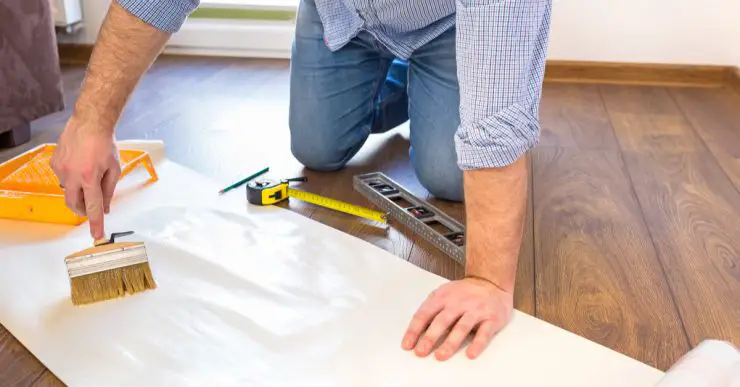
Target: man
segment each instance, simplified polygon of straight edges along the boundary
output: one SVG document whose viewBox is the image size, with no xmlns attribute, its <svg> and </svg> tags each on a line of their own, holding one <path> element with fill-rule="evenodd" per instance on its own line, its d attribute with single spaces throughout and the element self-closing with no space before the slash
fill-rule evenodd
<svg viewBox="0 0 740 387">
<path fill-rule="evenodd" d="M 290 125 L 293 155 L 310 169 L 338 170 L 356 153 L 370 134 L 386 131 L 409 119 L 411 136 L 411 161 L 421 183 L 439 198 L 466 202 L 467 214 L 466 278 L 446 283 L 429 295 L 415 314 L 402 341 L 402 348 L 427 357 L 439 339 L 442 343 L 434 351 L 437 359 L 444 360 L 454 355 L 470 332 L 475 334 L 466 352 L 469 359 L 478 357 L 496 333 L 508 323 L 512 311 L 515 276 L 526 205 L 528 173 L 523 156 L 537 141 L 539 133 L 538 115 L 551 12 L 551 0 L 301 0 L 292 56 L 290 107 Z M 114 146 L 114 127 L 130 94 L 173 32 L 179 30 L 187 15 L 197 7 L 199 0 L 118 0 L 113 3 L 101 29 L 85 81 L 73 113 L 61 137 L 52 164 L 66 192 L 67 206 L 89 216 L 93 238 L 104 236 L 103 220 L 120 174 Z M 408 64 L 408 78 L 401 76 L 401 86 L 386 81 L 391 64 Z"/>
</svg>

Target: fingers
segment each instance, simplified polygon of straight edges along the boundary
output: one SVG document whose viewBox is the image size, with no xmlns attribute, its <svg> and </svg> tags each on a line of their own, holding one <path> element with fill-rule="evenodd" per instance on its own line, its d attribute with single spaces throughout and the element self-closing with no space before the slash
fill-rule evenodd
<svg viewBox="0 0 740 387">
<path fill-rule="evenodd" d="M 465 313 L 458 321 L 447 337 L 445 341 L 434 354 L 438 360 L 447 360 L 460 348 L 463 342 L 477 324 L 478 324 L 479 320 L 473 313 Z"/>
<path fill-rule="evenodd" d="M 73 211 L 80 216 L 84 216 L 86 213 L 84 198 L 84 194 L 81 186 L 77 182 L 73 181 L 64 181 L 65 199 L 65 205 Z"/>
<path fill-rule="evenodd" d="M 416 354 L 423 357 L 429 354 L 440 339 L 460 317 L 461 313 L 454 309 L 448 308 L 445 309 L 436 316 L 420 340 L 416 347 Z"/>
<path fill-rule="evenodd" d="M 58 153 L 57 154 L 56 151 L 52 157 L 50 164 L 53 172 L 56 176 L 59 182 L 61 187 L 64 188 L 65 179 L 65 175 L 62 170 L 60 166 L 59 158 Z"/>
<path fill-rule="evenodd" d="M 93 181 L 86 183 L 83 187 L 85 210 L 89 220 L 90 232 L 95 241 L 104 237 L 104 201 L 102 188 L 100 179 L 93 179 Z"/>
<path fill-rule="evenodd" d="M 416 312 L 408 328 L 403 340 L 402 347 L 406 350 L 410 350 L 415 347 L 420 336 L 430 323 L 433 318 L 442 310 L 443 304 L 432 297 L 431 297 L 426 300 Z"/>
<path fill-rule="evenodd" d="M 112 168 L 107 171 L 103 177 L 102 182 L 103 208 L 104 213 L 107 214 L 110 212 L 110 206 L 118 180 L 120 176 L 120 170 Z"/>
<path fill-rule="evenodd" d="M 468 358 L 473 359 L 477 358 L 481 354 L 491 341 L 496 332 L 496 325 L 494 320 L 485 320 L 478 328 L 475 336 L 467 349 L 466 354 Z"/>
</svg>

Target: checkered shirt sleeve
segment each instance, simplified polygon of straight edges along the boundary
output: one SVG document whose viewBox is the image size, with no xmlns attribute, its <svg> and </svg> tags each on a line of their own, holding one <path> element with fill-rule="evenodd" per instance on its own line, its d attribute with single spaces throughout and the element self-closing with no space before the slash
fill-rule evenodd
<svg viewBox="0 0 740 387">
<path fill-rule="evenodd" d="M 549 32 L 552 0 L 457 0 L 456 23 L 456 49 L 460 99 L 461 124 L 455 136 L 455 141 L 459 167 L 464 170 L 509 166 L 538 142 L 540 129 L 538 111 L 545 65 L 547 44 Z"/>
<path fill-rule="evenodd" d="M 200 0 L 116 0 L 117 3 L 132 14 L 148 24 L 162 31 L 169 33 L 174 33 L 178 32 L 184 23 L 188 15 L 194 11 L 199 5 Z"/>
</svg>

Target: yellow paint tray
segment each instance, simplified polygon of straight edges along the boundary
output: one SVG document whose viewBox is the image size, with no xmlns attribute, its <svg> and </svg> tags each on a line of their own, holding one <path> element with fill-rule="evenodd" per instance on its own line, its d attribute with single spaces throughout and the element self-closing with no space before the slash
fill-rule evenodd
<svg viewBox="0 0 740 387">
<path fill-rule="evenodd" d="M 50 161 L 57 144 L 43 144 L 20 155 L 0 165 L 0 218 L 70 225 L 78 225 L 85 222 L 87 218 L 76 214 L 66 206 L 63 191 L 56 176 L 51 168 Z M 149 154 L 145 151 L 135 150 L 119 150 L 121 169 L 121 180 L 138 166 L 144 166 L 150 175 L 149 181 L 157 181 L 158 177 Z"/>
</svg>

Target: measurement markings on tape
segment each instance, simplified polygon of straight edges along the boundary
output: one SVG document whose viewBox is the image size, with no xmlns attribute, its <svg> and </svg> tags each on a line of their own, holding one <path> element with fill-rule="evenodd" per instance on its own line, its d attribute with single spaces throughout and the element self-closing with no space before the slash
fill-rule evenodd
<svg viewBox="0 0 740 387">
<path fill-rule="evenodd" d="M 462 224 L 426 201 L 418 198 L 412 194 L 402 186 L 381 172 L 376 172 L 353 176 L 353 187 L 389 216 L 406 226 L 455 260 L 463 266 L 465 262 L 465 229 Z"/>
<path fill-rule="evenodd" d="M 288 196 L 310 203 L 333 210 L 384 223 L 386 222 L 386 215 L 380 212 L 341 201 L 300 190 L 293 188 L 288 188 Z"/>
</svg>

